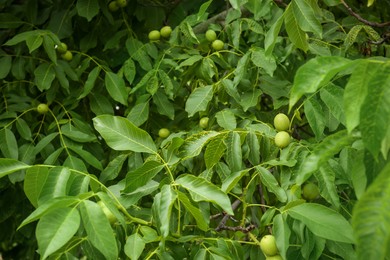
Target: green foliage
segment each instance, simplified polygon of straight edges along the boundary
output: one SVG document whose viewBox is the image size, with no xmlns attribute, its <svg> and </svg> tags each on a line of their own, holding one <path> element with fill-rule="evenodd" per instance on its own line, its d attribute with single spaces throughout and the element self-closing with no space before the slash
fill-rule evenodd
<svg viewBox="0 0 390 260">
<path fill-rule="evenodd" d="M 261 238 L 268 234 L 275 235 L 278 254 L 284 259 L 387 259 L 389 254 L 390 198 L 389 186 L 390 114 L 390 48 L 387 28 L 368 21 L 390 20 L 387 3 L 368 1 L 379 14 L 374 17 L 363 3 L 350 1 L 364 21 L 355 20 L 339 1 L 318 1 L 296 0 L 289 2 L 265 0 L 196 1 L 182 0 L 114 1 L 91 1 L 86 0 L 45 2 L 33 1 L 2 1 L 0 17 L 0 167 L 0 258 L 15 259 L 266 259 L 259 247 Z M 308 183 L 318 186 L 319 196 L 306 202 L 301 189 Z M 281 113 L 287 114 L 286 125 L 274 130 L 274 117 Z M 149 40 L 149 31 L 159 31 L 167 24 L 173 31 Z M 291 141 L 277 147 L 274 139 L 280 129 Z M 109 220 L 98 203 L 104 203 L 112 216 Z M 62 58 L 64 43 L 72 58 Z M 212 48 L 216 39 L 223 43 L 222 48 Z M 211 38 L 204 34 L 210 30 L 216 33 Z M 160 136 L 160 128 L 169 134 Z"/>
</svg>

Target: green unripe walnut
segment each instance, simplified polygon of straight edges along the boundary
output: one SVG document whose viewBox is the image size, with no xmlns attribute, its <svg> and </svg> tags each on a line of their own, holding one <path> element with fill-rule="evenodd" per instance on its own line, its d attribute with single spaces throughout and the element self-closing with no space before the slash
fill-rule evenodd
<svg viewBox="0 0 390 260">
<path fill-rule="evenodd" d="M 46 114 L 49 110 L 49 108 L 47 104 L 42 103 L 38 105 L 37 108 L 37 112 L 41 114 Z"/>
<path fill-rule="evenodd" d="M 169 38 L 172 32 L 172 28 L 169 26 L 165 26 L 160 29 L 160 33 L 163 38 Z"/>
<path fill-rule="evenodd" d="M 260 247 L 263 253 L 268 257 L 277 255 L 279 252 L 276 243 L 275 237 L 272 235 L 266 235 L 261 239 L 260 243 Z"/>
<path fill-rule="evenodd" d="M 167 138 L 170 134 L 170 131 L 166 128 L 161 128 L 158 133 L 159 137 L 163 138 Z"/>
<path fill-rule="evenodd" d="M 280 255 L 276 255 L 274 256 L 268 256 L 267 255 L 266 260 L 283 260 L 283 259 Z"/>
<path fill-rule="evenodd" d="M 208 41 L 211 42 L 215 41 L 217 39 L 217 35 L 215 31 L 210 29 L 206 31 L 205 36 Z"/>
<path fill-rule="evenodd" d="M 106 216 L 110 223 L 110 224 L 114 224 L 116 221 L 117 220 L 115 216 L 111 211 L 104 203 L 103 201 L 98 201 L 97 203 L 101 208 L 103 212 Z"/>
<path fill-rule="evenodd" d="M 69 51 L 67 51 L 61 55 L 62 59 L 66 60 L 67 61 L 71 61 L 73 58 L 73 54 Z"/>
<path fill-rule="evenodd" d="M 154 41 L 156 41 L 160 39 L 161 35 L 159 31 L 157 30 L 151 30 L 153 31 L 149 32 L 148 36 L 149 40 Z"/>
<path fill-rule="evenodd" d="M 290 134 L 285 131 L 279 131 L 275 136 L 275 145 L 280 148 L 284 148 L 288 146 L 290 144 L 291 140 Z"/>
<path fill-rule="evenodd" d="M 224 42 L 220 40 L 216 39 L 218 40 L 214 40 L 212 43 L 212 48 L 217 51 L 219 51 L 223 49 L 224 47 Z"/>
<path fill-rule="evenodd" d="M 119 7 L 117 1 L 111 1 L 108 6 L 109 11 L 114 12 L 119 10 Z"/>
<path fill-rule="evenodd" d="M 68 49 L 67 44 L 66 44 L 62 42 L 57 46 L 57 51 L 60 53 L 66 53 L 66 52 Z"/>
<path fill-rule="evenodd" d="M 274 125 L 276 130 L 279 131 L 285 131 L 289 129 L 290 121 L 288 117 L 284 114 L 282 113 L 278 113 L 274 118 Z"/>
<path fill-rule="evenodd" d="M 207 128 L 209 120 L 209 119 L 208 117 L 204 117 L 200 119 L 199 124 L 199 125 L 202 129 Z"/>
<path fill-rule="evenodd" d="M 302 190 L 302 196 L 307 200 L 312 200 L 317 199 L 320 193 L 317 185 L 313 183 L 310 182 L 310 183 L 305 184 Z"/>
<path fill-rule="evenodd" d="M 127 4 L 127 0 L 116 0 L 117 5 L 122 8 L 126 6 Z"/>
</svg>

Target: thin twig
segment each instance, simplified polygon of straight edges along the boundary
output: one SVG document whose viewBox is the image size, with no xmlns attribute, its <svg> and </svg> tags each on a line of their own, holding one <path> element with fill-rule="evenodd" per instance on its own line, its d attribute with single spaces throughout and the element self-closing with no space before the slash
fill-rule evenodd
<svg viewBox="0 0 390 260">
<path fill-rule="evenodd" d="M 341 2 L 351 15 L 355 17 L 356 19 L 365 24 L 374 27 L 385 27 L 390 26 L 390 21 L 382 23 L 380 23 L 369 21 L 363 18 L 358 14 L 354 12 L 350 6 L 343 0 L 340 0 Z"/>
<path fill-rule="evenodd" d="M 226 222 L 232 217 L 228 214 L 224 214 L 224 216 L 215 230 L 218 231 L 223 230 L 221 229 L 226 229 Z M 236 210 L 241 203 L 242 202 L 238 199 L 232 203 L 232 207 L 233 211 Z M 216 215 L 211 216 L 213 217 Z"/>
</svg>

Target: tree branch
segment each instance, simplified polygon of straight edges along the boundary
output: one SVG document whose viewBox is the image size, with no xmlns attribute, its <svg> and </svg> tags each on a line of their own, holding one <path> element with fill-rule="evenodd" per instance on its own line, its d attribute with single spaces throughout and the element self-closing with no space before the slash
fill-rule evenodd
<svg viewBox="0 0 390 260">
<path fill-rule="evenodd" d="M 380 23 L 369 21 L 361 17 L 359 14 L 355 13 L 352 9 L 344 0 L 340 0 L 341 2 L 351 15 L 355 17 L 356 19 L 365 24 L 374 27 L 378 27 L 380 28 L 390 26 L 390 21 L 382 23 Z"/>
</svg>

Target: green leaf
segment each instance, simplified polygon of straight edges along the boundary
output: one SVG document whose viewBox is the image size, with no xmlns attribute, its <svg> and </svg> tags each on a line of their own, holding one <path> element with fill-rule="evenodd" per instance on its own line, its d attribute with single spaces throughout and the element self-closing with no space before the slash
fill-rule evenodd
<svg viewBox="0 0 390 260">
<path fill-rule="evenodd" d="M 28 169 L 27 168 L 26 174 L 24 180 L 24 191 L 27 197 L 30 201 L 31 203 L 34 207 L 38 207 L 38 200 L 42 192 L 43 187 L 47 180 L 49 172 L 48 168 L 44 167 L 43 167 L 34 166 Z"/>
<path fill-rule="evenodd" d="M 186 102 L 185 109 L 189 116 L 190 117 L 192 117 L 195 113 L 199 112 L 204 111 L 207 109 L 208 104 L 211 100 L 213 96 L 213 86 L 210 85 L 197 88 L 191 93 Z"/>
<path fill-rule="evenodd" d="M 180 30 L 187 39 L 191 41 L 191 42 L 195 44 L 199 44 L 199 41 L 193 30 L 193 29 L 189 22 L 188 22 L 185 21 L 181 23 L 179 27 Z"/>
<path fill-rule="evenodd" d="M 354 62 L 347 59 L 341 57 L 335 56 L 330 57 L 318 57 L 310 60 L 298 69 L 296 74 L 294 78 L 294 83 L 290 95 L 289 109 L 291 110 L 292 108 L 303 95 L 308 93 L 312 93 L 316 91 L 321 87 L 326 85 L 336 74 L 351 66 L 351 64 Z"/>
<path fill-rule="evenodd" d="M 67 208 L 59 208 L 54 211 L 52 211 L 42 217 L 38 223 L 36 230 L 36 235 L 38 243 L 38 250 L 41 256 L 41 259 L 45 259 L 66 244 L 73 236 L 77 231 L 80 225 L 80 216 L 76 208 Z"/>
<path fill-rule="evenodd" d="M 147 101 L 143 102 L 141 102 L 137 104 L 132 108 L 127 116 L 128 120 L 129 120 L 136 126 L 140 126 L 148 120 L 149 114 L 149 102 Z"/>
<path fill-rule="evenodd" d="M 18 144 L 16 138 L 14 134 L 11 130 L 7 128 L 4 128 L 0 130 L 0 149 L 4 157 L 12 158 L 13 159 L 17 160 L 19 156 L 18 148 Z"/>
<path fill-rule="evenodd" d="M 198 133 L 191 136 L 187 139 L 186 139 L 184 144 L 181 148 L 181 154 L 183 158 L 184 159 L 194 157 L 200 154 L 201 151 L 210 139 L 218 135 L 219 135 L 219 133 L 214 131 L 205 131 Z"/>
<path fill-rule="evenodd" d="M 290 40 L 296 47 L 301 49 L 305 52 L 309 49 L 305 33 L 300 27 L 298 23 L 298 18 L 295 16 L 297 15 L 294 11 L 290 3 L 287 7 L 284 13 L 284 17 L 285 27 Z"/>
<path fill-rule="evenodd" d="M 145 50 L 144 44 L 136 39 L 134 38 L 128 38 L 126 42 L 126 47 L 129 54 L 132 59 L 137 61 L 140 65 L 143 70 L 147 71 L 151 71 L 153 67 L 152 66 L 151 61 Z"/>
<path fill-rule="evenodd" d="M 308 0 L 296 0 L 291 2 L 292 6 L 292 9 L 296 18 L 300 28 L 305 31 L 313 32 L 314 33 L 321 38 L 322 38 L 322 29 L 321 24 L 318 18 L 318 14 L 316 14 L 309 2 Z M 311 1 L 312 4 L 317 2 Z"/>
<path fill-rule="evenodd" d="M 254 131 L 250 131 L 247 135 L 246 140 L 249 150 L 249 154 L 248 159 L 252 165 L 255 165 L 260 164 L 260 146 L 259 139 L 255 132 Z"/>
<path fill-rule="evenodd" d="M 390 120 L 390 88 L 388 87 L 390 84 L 390 62 L 382 65 L 371 78 L 367 86 L 368 88 L 366 97 L 362 105 L 360 113 L 360 127 L 362 138 L 366 148 L 376 157 L 380 151 L 382 141 L 386 136 Z"/>
<path fill-rule="evenodd" d="M 340 122 L 344 124 L 345 124 L 345 118 L 343 108 L 343 102 L 344 90 L 340 87 L 337 86 L 333 84 L 328 84 L 326 87 L 322 88 L 320 93 L 321 99 L 325 104 L 328 108 L 331 114 Z"/>
<path fill-rule="evenodd" d="M 5 176 L 14 172 L 30 168 L 31 166 L 17 160 L 8 158 L 0 158 L 0 178 L 4 177 Z"/>
<path fill-rule="evenodd" d="M 126 90 L 125 83 L 122 77 L 120 77 L 116 74 L 112 72 L 106 72 L 105 77 L 105 82 L 106 88 L 110 96 L 116 101 L 124 105 L 127 105 L 127 102 L 128 94 Z"/>
<path fill-rule="evenodd" d="M 36 30 L 31 30 L 33 31 L 28 31 L 20 33 L 16 35 L 5 43 L 3 44 L 5 45 L 12 46 L 24 41 L 26 41 L 29 37 L 40 33 Z"/>
<path fill-rule="evenodd" d="M 243 177 L 249 172 L 249 169 L 244 169 L 246 170 L 243 170 L 231 173 L 227 178 L 223 181 L 221 189 L 223 192 L 228 193 L 233 189 L 242 178 Z"/>
<path fill-rule="evenodd" d="M 43 41 L 43 39 L 42 35 L 39 33 L 31 35 L 26 39 L 26 43 L 29 49 L 29 53 L 31 53 L 42 45 Z"/>
<path fill-rule="evenodd" d="M 277 20 L 273 23 L 271 27 L 266 34 L 265 37 L 264 43 L 265 55 L 269 56 L 270 55 L 273 53 L 273 50 L 277 40 L 277 38 L 284 20 L 284 11 Z"/>
<path fill-rule="evenodd" d="M 215 185 L 202 178 L 187 174 L 179 176 L 175 181 L 176 184 L 180 185 L 192 193 L 196 195 L 196 200 L 193 195 L 193 198 L 196 201 L 206 201 L 214 203 L 220 206 L 227 214 L 234 215 L 229 198 L 228 196 Z"/>
<path fill-rule="evenodd" d="M 250 52 L 247 52 L 245 55 L 240 58 L 234 71 L 234 75 L 235 75 L 233 82 L 235 87 L 238 85 L 245 76 L 246 72 L 248 71 L 248 67 L 250 55 Z"/>
<path fill-rule="evenodd" d="M 315 146 L 313 151 L 303 162 L 297 175 L 296 180 L 297 185 L 301 185 L 310 177 L 312 173 L 319 169 L 322 165 L 326 164 L 330 158 L 331 158 L 340 151 L 340 150 L 349 145 L 356 139 L 349 135 L 346 130 L 342 130 L 338 132 L 325 138 L 322 142 Z"/>
<path fill-rule="evenodd" d="M 340 209 L 340 201 L 337 190 L 336 183 L 335 173 L 330 164 L 329 163 L 325 163 L 320 167 L 319 171 L 315 172 L 314 175 L 318 182 L 318 184 L 321 196 L 325 199 L 331 204 L 338 210 Z"/>
<path fill-rule="evenodd" d="M 92 90 L 99 75 L 101 70 L 101 67 L 97 66 L 96 67 L 92 69 L 88 75 L 88 77 L 84 85 L 83 91 L 82 94 L 76 99 L 81 99 L 88 95 L 91 91 Z"/>
<path fill-rule="evenodd" d="M 49 90 L 55 77 L 55 72 L 54 68 L 52 64 L 44 63 L 38 66 L 34 71 L 35 79 L 35 83 L 40 91 Z"/>
<path fill-rule="evenodd" d="M 125 254 L 132 260 L 138 260 L 141 255 L 145 247 L 145 243 L 141 236 L 137 233 L 131 235 L 126 239 L 126 243 L 124 247 Z"/>
<path fill-rule="evenodd" d="M 17 17 L 12 14 L 8 13 L 1 13 L 0 16 L 0 28 L 3 29 L 12 28 L 16 28 L 24 24 L 26 22 L 24 22 Z"/>
<path fill-rule="evenodd" d="M 139 168 L 135 170 L 128 173 L 126 177 L 126 185 L 124 189 L 124 192 L 129 193 L 134 191 L 138 188 L 142 187 L 147 184 L 150 180 L 156 176 L 156 174 L 160 172 L 164 167 L 164 165 L 157 161 L 156 161 L 150 160 L 152 161 L 147 161 Z"/>
<path fill-rule="evenodd" d="M 200 230 L 205 231 L 209 230 L 208 229 L 208 222 L 207 222 L 202 214 L 201 210 L 192 203 L 186 194 L 181 192 L 177 190 L 176 192 L 177 194 L 178 199 L 188 211 L 194 218 L 197 224 L 197 226 Z"/>
<path fill-rule="evenodd" d="M 281 256 L 285 259 L 287 259 L 286 256 L 287 251 L 290 245 L 289 238 L 290 240 L 291 231 L 289 225 L 286 220 L 285 216 L 282 214 L 277 214 L 273 219 L 273 231 L 276 241 L 278 250 L 279 250 Z"/>
<path fill-rule="evenodd" d="M 305 100 L 304 107 L 305 116 L 307 117 L 307 120 L 317 139 L 318 141 L 324 135 L 325 123 L 326 125 L 325 119 L 324 110 L 321 105 L 321 104 L 317 99 L 316 97 L 312 97 Z"/>
<path fill-rule="evenodd" d="M 78 0 L 76 4 L 76 6 L 79 16 L 84 17 L 90 22 L 94 16 L 95 17 L 99 12 L 99 5 L 97 1 L 93 0 Z"/>
<path fill-rule="evenodd" d="M 390 164 L 388 163 L 363 195 L 354 208 L 352 220 L 352 223 L 356 240 L 358 259 L 385 259 L 389 254 L 390 221 Z"/>
<path fill-rule="evenodd" d="M 79 206 L 80 212 L 82 217 L 83 225 L 87 234 L 87 238 L 90 243 L 98 250 L 104 255 L 105 259 L 110 260 L 118 260 L 118 249 L 116 239 L 114 233 L 106 216 L 103 212 L 101 208 L 98 204 L 88 200 L 84 200 Z"/>
<path fill-rule="evenodd" d="M 161 192 L 155 195 L 154 200 L 153 207 L 152 205 L 153 214 L 155 218 L 158 222 L 160 231 L 163 238 L 165 238 L 169 235 L 172 210 L 173 205 L 177 198 L 177 194 L 173 191 L 170 185 L 165 185 L 161 188 Z"/>
<path fill-rule="evenodd" d="M 42 177 L 37 175 L 42 173 L 39 171 L 28 171 L 26 175 L 31 175 L 29 179 L 35 179 L 35 187 L 31 187 L 36 191 L 38 202 L 38 206 L 45 202 L 52 199 L 52 198 L 59 197 L 67 195 L 67 190 L 68 182 L 71 178 L 71 173 L 69 169 L 65 167 L 55 167 L 50 169 L 47 173 L 43 172 Z"/>
<path fill-rule="evenodd" d="M 158 112 L 162 115 L 166 115 L 169 119 L 173 120 L 174 118 L 175 111 L 173 103 L 171 103 L 165 93 L 160 89 L 153 95 L 153 99 L 154 103 L 157 107 Z"/>
<path fill-rule="evenodd" d="M 281 202 L 286 202 L 287 200 L 287 196 L 286 191 L 282 188 L 280 186 L 274 175 L 268 170 L 265 168 L 260 166 L 256 166 L 255 168 L 257 173 L 258 173 L 262 183 L 266 186 L 268 190 L 276 195 L 277 199 Z"/>
<path fill-rule="evenodd" d="M 0 79 L 4 79 L 9 73 L 11 69 L 12 63 L 12 57 L 10 56 L 4 56 L 0 58 L 0 69 L 1 67 L 0 74 Z"/>
<path fill-rule="evenodd" d="M 123 66 L 123 71 L 126 78 L 129 83 L 132 84 L 135 78 L 136 72 L 136 67 L 134 61 L 130 58 L 126 60 Z"/>
<path fill-rule="evenodd" d="M 217 123 L 223 128 L 227 130 L 234 130 L 237 126 L 237 124 L 236 119 L 234 113 L 230 110 L 227 109 L 217 112 L 215 116 L 217 120 Z"/>
<path fill-rule="evenodd" d="M 287 211 L 288 215 L 295 219 L 299 220 L 307 226 L 311 232 L 315 234 L 316 236 L 335 241 L 347 243 L 354 243 L 353 231 L 350 224 L 342 215 L 335 211 L 331 209 L 319 204 L 309 203 L 305 203 L 291 208 Z"/>
<path fill-rule="evenodd" d="M 104 115 L 100 115 L 102 116 L 94 117 L 93 121 L 95 128 L 102 136 L 110 147 L 113 149 L 121 151 L 129 151 L 151 153 L 153 154 L 157 152 L 157 149 L 150 135 L 145 131 L 137 127 L 125 118 L 120 117 L 116 116 Z"/>
<path fill-rule="evenodd" d="M 209 169 L 219 162 L 223 155 L 226 149 L 226 146 L 222 137 L 223 136 L 219 136 L 217 137 L 212 139 L 206 148 L 204 158 L 206 166 Z"/>
<path fill-rule="evenodd" d="M 223 141 L 225 141 L 226 151 L 226 161 L 228 165 L 232 172 L 238 171 L 242 169 L 242 159 L 241 140 L 240 135 L 236 132 L 231 131 L 227 136 L 227 138 Z"/>
<path fill-rule="evenodd" d="M 182 67 L 187 66 L 191 66 L 197 62 L 203 59 L 203 56 L 201 55 L 193 55 L 191 56 L 187 59 L 180 63 L 178 67 L 176 67 L 176 70 L 180 69 Z"/>
<path fill-rule="evenodd" d="M 117 156 L 112 160 L 111 160 L 101 173 L 99 179 L 102 183 L 105 183 L 106 181 L 115 179 L 119 174 L 122 169 L 123 165 L 125 161 L 128 157 L 128 154 L 121 154 Z"/>
<path fill-rule="evenodd" d="M 264 49 L 256 47 L 252 47 L 251 50 L 251 60 L 257 67 L 262 68 L 264 69 L 266 73 L 272 77 L 274 72 L 275 71 L 277 67 L 275 59 L 272 55 L 267 55 Z"/>
</svg>

